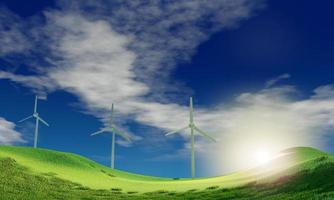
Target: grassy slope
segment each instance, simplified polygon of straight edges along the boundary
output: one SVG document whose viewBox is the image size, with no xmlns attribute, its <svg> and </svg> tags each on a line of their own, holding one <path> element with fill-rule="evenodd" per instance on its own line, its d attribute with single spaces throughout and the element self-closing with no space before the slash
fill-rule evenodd
<svg viewBox="0 0 334 200">
<path fill-rule="evenodd" d="M 10 157 L 17 161 L 17 163 L 28 168 L 37 174 L 55 173 L 57 177 L 75 182 L 94 189 L 108 189 L 118 187 L 126 191 L 138 190 L 144 192 L 160 190 L 165 189 L 163 190 L 183 191 L 191 189 L 197 189 L 204 188 L 211 185 L 215 185 L 236 186 L 250 181 L 249 174 L 243 172 L 230 174 L 226 176 L 194 180 L 190 179 L 174 180 L 155 177 L 137 175 L 116 170 L 112 170 L 106 167 L 80 156 L 74 154 L 66 153 L 43 149 L 35 149 L 26 147 L 0 146 L 0 157 Z"/>
<path fill-rule="evenodd" d="M 276 165 L 276 163 L 282 163 L 282 159 L 287 163 L 281 171 L 280 176 L 273 179 L 272 172 L 270 178 L 262 179 L 266 182 L 257 180 L 269 175 L 267 172 L 262 174 L 252 170 L 231 174 L 226 176 L 191 180 L 173 180 L 137 175 L 115 170 L 111 170 L 94 162 L 77 155 L 41 149 L 35 149 L 24 147 L 18 147 L 0 146 L 0 158 L 6 163 L 15 167 L 6 167 L 9 169 L 8 173 L 14 173 L 10 177 L 15 177 L 22 181 L 22 187 L 28 187 L 30 192 L 34 190 L 24 183 L 24 179 L 35 180 L 37 185 L 36 188 L 46 187 L 47 190 L 41 190 L 40 195 L 42 195 L 52 191 L 57 193 L 50 195 L 63 195 L 64 192 L 74 198 L 83 195 L 83 197 L 88 196 L 101 195 L 106 197 L 117 196 L 118 199 L 129 199 L 130 197 L 123 194 L 117 194 L 119 187 L 125 192 L 137 191 L 136 192 L 161 191 L 157 193 L 147 194 L 151 197 L 156 196 L 160 199 L 165 195 L 174 195 L 160 190 L 178 191 L 177 195 L 185 195 L 190 198 L 193 195 L 197 196 L 209 197 L 213 195 L 217 195 L 223 198 L 224 195 L 230 198 L 244 194 L 253 194 L 262 195 L 257 190 L 258 187 L 265 187 L 269 191 L 277 191 L 276 187 L 268 188 L 280 177 L 288 175 L 294 176 L 300 172 L 314 173 L 318 173 L 318 168 L 328 165 L 333 166 L 323 169 L 333 171 L 334 167 L 333 165 L 334 161 L 333 157 L 320 151 L 310 148 L 296 148 L 285 151 L 283 156 L 272 162 Z M 6 189 L 18 191 L 14 188 L 21 185 L 9 178 L 3 170 L 1 180 L 8 182 L 2 184 L 2 190 L 6 192 Z M 256 185 L 250 185 L 245 188 L 229 189 L 216 189 L 223 187 L 241 186 L 247 183 L 254 183 L 258 181 Z M 201 192 L 183 192 L 191 189 L 205 190 Z M 8 157 L 13 158 L 16 162 L 6 159 Z M 13 183 L 15 187 L 5 187 Z M 8 195 L 14 191 L 7 191 Z M 106 190 L 93 190 L 95 189 L 108 189 Z M 334 178 L 327 175 L 326 178 Z M 57 186 L 56 190 L 52 186 Z M 16 174 L 17 171 L 22 172 Z"/>
</svg>

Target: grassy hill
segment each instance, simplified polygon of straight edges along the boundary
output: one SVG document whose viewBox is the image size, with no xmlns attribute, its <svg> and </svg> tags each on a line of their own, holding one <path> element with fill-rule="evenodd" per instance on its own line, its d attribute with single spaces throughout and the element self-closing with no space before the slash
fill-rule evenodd
<svg viewBox="0 0 334 200">
<path fill-rule="evenodd" d="M 334 157 L 328 154 L 312 148 L 300 147 L 286 150 L 268 164 L 252 169 L 217 177 L 194 179 L 183 179 L 177 180 L 139 175 L 110 169 L 83 157 L 73 154 L 43 149 L 35 149 L 26 147 L 0 146 L 0 198 L 5 199 L 161 199 L 270 199 L 288 199 L 293 196 L 299 199 L 334 197 Z"/>
</svg>

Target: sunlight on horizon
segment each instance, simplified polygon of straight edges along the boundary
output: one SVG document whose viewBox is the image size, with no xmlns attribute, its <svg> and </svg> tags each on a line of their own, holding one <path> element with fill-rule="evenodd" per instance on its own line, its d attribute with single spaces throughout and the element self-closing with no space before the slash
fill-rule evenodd
<svg viewBox="0 0 334 200">
<path fill-rule="evenodd" d="M 212 150 L 208 150 L 206 155 L 211 155 L 205 158 L 212 164 L 209 172 L 215 175 L 220 175 L 241 170 L 253 168 L 261 165 L 268 164 L 270 167 L 270 161 L 278 156 L 284 149 L 301 146 L 309 146 L 318 147 L 322 145 L 308 134 L 312 130 L 296 124 L 296 115 L 288 110 L 278 109 L 262 105 L 256 105 L 254 106 L 246 107 L 241 111 L 237 112 L 238 116 L 233 118 L 233 125 L 225 129 L 218 142 L 213 146 Z"/>
</svg>

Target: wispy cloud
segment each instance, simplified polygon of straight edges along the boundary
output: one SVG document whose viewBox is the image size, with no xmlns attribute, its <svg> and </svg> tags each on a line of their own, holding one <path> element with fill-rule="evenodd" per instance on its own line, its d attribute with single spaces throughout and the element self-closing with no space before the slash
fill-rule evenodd
<svg viewBox="0 0 334 200">
<path fill-rule="evenodd" d="M 173 94 L 190 93 L 190 89 L 179 90 L 182 84 L 169 82 L 168 75 L 176 63 L 188 61 L 192 54 L 196 51 L 196 47 L 213 33 L 222 29 L 235 27 L 243 20 L 253 15 L 263 5 L 261 1 L 236 0 L 210 1 L 190 0 L 192 1 L 146 1 L 88 1 L 84 2 L 72 1 L 62 1 L 59 5 L 59 9 L 46 11 L 40 17 L 44 18 L 45 23 L 37 23 L 37 27 L 30 27 L 31 33 L 25 36 L 29 38 L 33 36 L 33 42 L 45 52 L 38 51 L 44 66 L 36 67 L 32 75 L 27 76 L 5 72 L 0 72 L 0 77 L 9 79 L 25 85 L 38 92 L 51 92 L 57 89 L 65 90 L 78 96 L 91 113 L 103 119 L 107 108 L 114 102 L 123 116 L 130 116 L 143 123 L 161 128 L 170 127 L 164 115 L 166 110 L 178 109 L 183 110 L 187 109 L 175 104 L 169 104 L 170 100 L 177 100 Z M 17 49 L 24 54 L 34 49 L 28 47 L 24 49 Z M 180 114 L 176 110 L 174 114 Z M 35 22 L 33 17 L 31 21 Z"/>
<path fill-rule="evenodd" d="M 269 80 L 266 82 L 265 87 L 268 88 L 275 85 L 276 83 L 280 81 L 285 79 L 289 79 L 291 77 L 290 74 L 286 74 L 288 73 L 284 74 L 283 74 L 279 76 Z"/>
<path fill-rule="evenodd" d="M 31 47 L 31 43 L 30 42 L 22 30 L 24 29 L 24 23 L 22 23 L 22 19 L 7 9 L 3 8 L 0 8 L 0 45 L 1 43 L 0 54 L 1 56 L 6 55 L 12 53 L 21 53 L 26 51 Z"/>
<path fill-rule="evenodd" d="M 5 119 L 1 117 L 0 118 L 0 144 L 5 145 L 13 144 L 18 143 L 22 143 L 26 141 L 23 139 L 21 134 L 15 130 L 15 124 L 12 122 L 8 121 Z"/>
</svg>

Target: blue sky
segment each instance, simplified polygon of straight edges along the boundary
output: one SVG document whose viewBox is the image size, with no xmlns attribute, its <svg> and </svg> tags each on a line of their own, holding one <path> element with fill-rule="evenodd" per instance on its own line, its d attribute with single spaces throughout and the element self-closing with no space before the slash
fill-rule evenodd
<svg viewBox="0 0 334 200">
<path fill-rule="evenodd" d="M 257 151 L 265 151 L 271 154 L 291 146 L 313 146 L 333 153 L 334 101 L 334 78 L 332 53 L 334 49 L 332 2 L 325 0 L 320 3 L 293 1 L 216 0 L 205 4 L 200 0 L 164 2 L 120 1 L 37 1 L 26 3 L 11 0 L 0 2 L 0 144 L 33 146 L 33 122 L 16 123 L 22 118 L 32 113 L 34 94 L 38 94 L 47 100 L 40 100 L 39 112 L 52 126 L 40 128 L 39 147 L 77 153 L 108 166 L 110 152 L 111 136 L 107 134 L 94 137 L 88 136 L 103 126 L 109 106 L 114 102 L 118 126 L 133 138 L 133 143 L 128 143 L 118 139 L 116 168 L 149 175 L 173 177 L 189 177 L 189 140 L 187 132 L 166 138 L 164 132 L 183 127 L 187 122 L 188 96 L 194 96 L 195 120 L 199 126 L 218 139 L 217 144 L 203 138 L 196 138 L 198 176 L 218 175 L 250 166 Z"/>
</svg>

